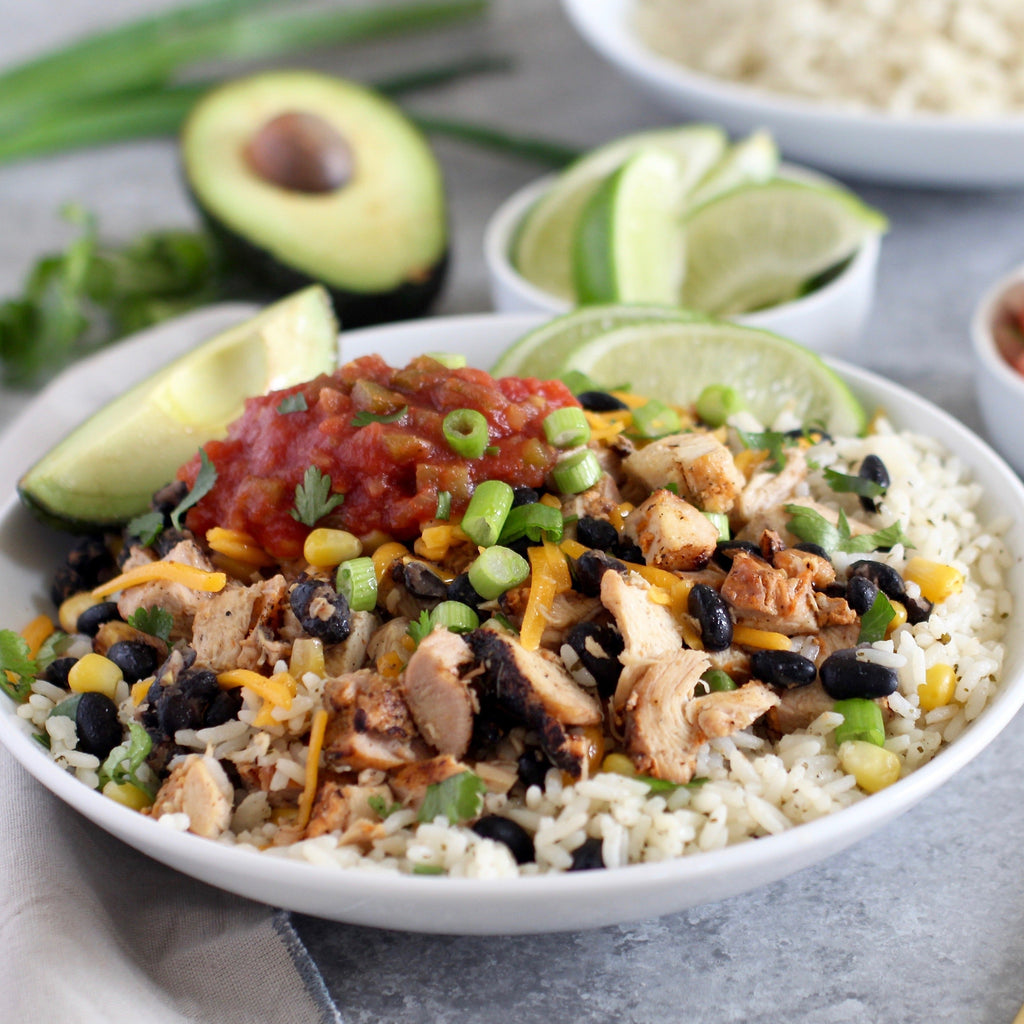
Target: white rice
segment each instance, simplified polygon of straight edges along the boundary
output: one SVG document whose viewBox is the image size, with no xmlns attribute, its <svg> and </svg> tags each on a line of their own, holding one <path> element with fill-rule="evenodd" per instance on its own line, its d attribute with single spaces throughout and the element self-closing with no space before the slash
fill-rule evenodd
<svg viewBox="0 0 1024 1024">
<path fill-rule="evenodd" d="M 639 39 L 656 52 L 700 72 L 775 92 L 847 109 L 883 111 L 894 114 L 951 114 L 969 117 L 998 117 L 1024 110 L 1024 6 L 1015 0 L 785 0 L 637 0 L 633 24 Z"/>
</svg>

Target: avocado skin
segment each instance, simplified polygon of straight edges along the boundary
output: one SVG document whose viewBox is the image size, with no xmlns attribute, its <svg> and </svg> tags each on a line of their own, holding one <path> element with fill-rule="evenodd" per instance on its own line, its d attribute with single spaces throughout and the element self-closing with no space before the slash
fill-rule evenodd
<svg viewBox="0 0 1024 1024">
<path fill-rule="evenodd" d="M 244 274 L 246 281 L 263 297 L 275 299 L 315 283 L 321 284 L 330 294 L 335 312 L 343 329 L 413 318 L 427 312 L 438 297 L 446 281 L 450 262 L 449 249 L 428 269 L 422 280 L 405 282 L 393 289 L 372 293 L 351 291 L 322 278 L 316 278 L 284 263 L 266 249 L 255 244 L 223 223 L 204 206 L 199 198 L 189 189 L 191 199 L 219 250 L 225 265 L 236 268 Z"/>
</svg>

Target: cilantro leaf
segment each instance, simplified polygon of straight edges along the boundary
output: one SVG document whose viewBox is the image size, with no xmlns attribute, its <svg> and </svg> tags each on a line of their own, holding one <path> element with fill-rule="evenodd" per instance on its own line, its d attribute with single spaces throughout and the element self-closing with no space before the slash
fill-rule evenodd
<svg viewBox="0 0 1024 1024">
<path fill-rule="evenodd" d="M 895 611 L 885 594 L 879 590 L 871 606 L 861 617 L 860 630 L 857 643 L 872 643 L 884 638 L 889 623 L 895 615 Z"/>
<path fill-rule="evenodd" d="M 428 786 L 417 817 L 420 822 L 431 822 L 439 815 L 446 817 L 450 823 L 456 824 L 473 819 L 480 813 L 483 797 L 486 787 L 482 779 L 471 771 L 465 771 Z"/>
<path fill-rule="evenodd" d="M 164 516 L 158 512 L 152 511 L 132 518 L 127 525 L 128 536 L 136 536 L 144 546 L 152 545 L 164 528 Z"/>
<path fill-rule="evenodd" d="M 3 628 L 0 632 L 0 688 L 10 697 L 20 703 L 27 699 L 38 669 L 36 662 L 31 656 L 28 642 L 17 632 Z"/>
<path fill-rule="evenodd" d="M 787 504 L 783 508 L 790 517 L 787 523 L 787 529 L 803 541 L 817 544 L 829 552 L 836 550 L 849 553 L 864 553 L 882 549 L 888 549 L 898 543 L 911 546 L 899 522 L 874 532 L 852 535 L 846 515 L 840 510 L 837 524 L 833 525 L 818 512 L 810 508 L 794 504 Z"/>
<path fill-rule="evenodd" d="M 407 634 L 413 639 L 417 646 L 432 630 L 432 626 L 428 612 L 424 608 L 421 612 L 417 620 L 411 621 L 407 629 Z"/>
<path fill-rule="evenodd" d="M 397 422 L 403 418 L 408 412 L 408 406 L 406 405 L 391 414 L 375 414 L 365 410 L 360 411 L 355 414 L 351 422 L 352 427 L 361 427 L 366 426 L 372 423 L 392 423 Z"/>
<path fill-rule="evenodd" d="M 782 432 L 773 431 L 755 432 L 741 431 L 737 431 L 740 440 L 747 449 L 768 451 L 768 461 L 765 468 L 771 473 L 778 473 L 786 466 L 785 448 L 791 445 L 792 439 Z"/>
<path fill-rule="evenodd" d="M 157 606 L 146 608 L 140 607 L 128 617 L 128 624 L 141 631 L 156 637 L 166 642 L 169 641 L 170 633 L 174 623 L 174 617 L 169 611 Z"/>
<path fill-rule="evenodd" d="M 170 518 L 175 529 L 181 529 L 181 517 L 188 509 L 192 507 L 214 487 L 217 477 L 217 471 L 204 448 L 200 449 L 199 453 L 201 466 L 192 488 L 171 513 Z"/>
<path fill-rule="evenodd" d="M 861 497 L 872 498 L 878 497 L 884 494 L 886 489 L 883 485 L 860 476 L 845 474 L 827 467 L 823 471 L 825 481 L 834 493 L 852 493 Z"/>
<path fill-rule="evenodd" d="M 70 641 L 70 637 L 62 631 L 56 629 L 41 644 L 35 658 L 36 674 L 41 674 L 54 660 L 62 655 Z"/>
<path fill-rule="evenodd" d="M 827 551 L 833 551 L 838 547 L 840 539 L 839 530 L 817 511 L 806 507 L 794 504 L 788 504 L 784 506 L 785 511 L 790 517 L 786 524 L 788 530 L 803 541 L 816 544 Z"/>
<path fill-rule="evenodd" d="M 127 743 L 123 743 L 113 748 L 99 770 L 99 787 L 101 790 L 108 781 L 119 785 L 129 782 L 145 792 L 152 798 L 156 795 L 156 788 L 152 784 L 140 780 L 137 773 L 152 749 L 152 739 L 140 724 L 133 722 L 129 724 L 129 738 Z"/>
<path fill-rule="evenodd" d="M 344 494 L 331 494 L 331 475 L 323 474 L 318 467 L 311 465 L 305 471 L 303 482 L 295 488 L 295 507 L 289 511 L 293 518 L 309 527 L 313 527 L 316 523 L 344 501 Z"/>
<path fill-rule="evenodd" d="M 371 794 L 367 799 L 367 804 L 382 820 L 385 819 L 402 808 L 401 802 L 394 802 L 389 805 L 382 795 L 378 794 Z"/>
<path fill-rule="evenodd" d="M 874 532 L 849 537 L 840 544 L 840 550 L 851 553 L 863 553 L 878 550 L 888 550 L 897 544 L 901 544 L 906 547 L 914 547 L 904 532 L 899 522 L 894 522 L 889 526 Z"/>
<path fill-rule="evenodd" d="M 436 876 L 445 874 L 445 870 L 441 865 L 421 864 L 413 865 L 412 873 L 418 875 Z"/>
<path fill-rule="evenodd" d="M 277 413 L 284 414 L 300 411 L 305 411 L 309 408 L 304 394 L 300 392 L 296 392 L 283 398 L 277 407 Z"/>
</svg>

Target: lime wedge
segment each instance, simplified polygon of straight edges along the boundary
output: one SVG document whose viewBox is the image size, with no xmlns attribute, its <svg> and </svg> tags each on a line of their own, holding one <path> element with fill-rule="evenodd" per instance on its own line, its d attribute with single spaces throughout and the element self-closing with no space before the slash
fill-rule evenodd
<svg viewBox="0 0 1024 1024">
<path fill-rule="evenodd" d="M 780 157 L 778 146 L 769 132 L 761 130 L 734 144 L 722 158 L 697 185 L 687 198 L 688 205 L 693 208 L 741 185 L 765 182 L 775 177 L 779 167 Z"/>
<path fill-rule="evenodd" d="M 204 443 L 225 434 L 229 423 L 242 413 L 246 397 L 296 384 L 333 370 L 337 362 L 337 325 L 327 292 L 317 284 L 282 299 L 249 319 L 194 348 L 100 409 L 39 460 L 19 481 L 18 492 L 24 503 L 42 519 L 55 526 L 83 532 L 115 526 L 146 510 L 153 492 L 172 480 L 177 470 Z"/>
<path fill-rule="evenodd" d="M 573 279 L 579 303 L 640 302 L 672 303 L 677 300 L 682 280 L 684 261 L 680 216 L 683 200 L 682 182 L 687 178 L 687 162 L 662 148 L 642 148 L 604 180 L 582 210 L 573 239 Z"/>
<path fill-rule="evenodd" d="M 671 150 L 687 161 L 689 183 L 682 183 L 686 189 L 697 183 L 721 157 L 727 145 L 727 138 L 722 130 L 714 126 L 692 125 L 686 127 L 644 132 L 621 138 L 587 153 L 561 173 L 550 190 L 535 203 L 525 216 L 512 243 L 511 259 L 518 272 L 535 285 L 567 301 L 575 301 L 571 256 L 572 240 L 581 211 L 604 179 L 638 150 L 647 146 L 658 146 Z"/>
<path fill-rule="evenodd" d="M 572 353 L 585 342 L 624 326 L 651 321 L 667 321 L 684 322 L 694 319 L 697 315 L 681 308 L 639 304 L 631 305 L 620 304 L 611 306 L 598 305 L 586 306 L 554 318 L 524 335 L 506 349 L 491 368 L 492 376 L 527 376 L 545 379 L 557 377 Z"/>
<path fill-rule="evenodd" d="M 675 405 L 690 406 L 708 385 L 719 384 L 734 388 L 742 396 L 745 407 L 765 425 L 771 425 L 782 412 L 789 412 L 805 425 L 817 424 L 837 435 L 859 434 L 866 425 L 866 413 L 849 388 L 816 354 L 794 342 L 765 331 L 704 318 L 683 322 L 647 322 L 620 327 L 580 344 L 573 350 L 562 369 L 580 371 L 606 387 L 628 383 L 635 392 Z"/>
<path fill-rule="evenodd" d="M 689 211 L 685 219 L 686 273 L 680 297 L 682 304 L 718 316 L 731 316 L 787 301 L 799 294 L 805 282 L 852 255 L 868 235 L 886 230 L 886 218 L 844 190 L 777 179 L 766 183 L 741 186 Z"/>
</svg>

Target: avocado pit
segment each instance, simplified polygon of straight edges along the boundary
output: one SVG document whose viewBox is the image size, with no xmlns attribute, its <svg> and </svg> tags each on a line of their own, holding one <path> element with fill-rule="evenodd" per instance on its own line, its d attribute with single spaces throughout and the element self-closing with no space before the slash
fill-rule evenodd
<svg viewBox="0 0 1024 1024">
<path fill-rule="evenodd" d="M 352 149 L 342 135 L 323 118 L 311 113 L 300 111 L 289 111 L 271 118 L 255 132 L 245 150 L 246 159 L 253 172 L 265 181 L 291 191 L 313 194 L 332 192 L 344 186 L 352 177 L 354 166 Z"/>
</svg>

